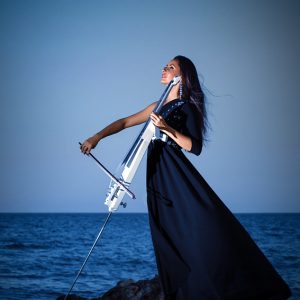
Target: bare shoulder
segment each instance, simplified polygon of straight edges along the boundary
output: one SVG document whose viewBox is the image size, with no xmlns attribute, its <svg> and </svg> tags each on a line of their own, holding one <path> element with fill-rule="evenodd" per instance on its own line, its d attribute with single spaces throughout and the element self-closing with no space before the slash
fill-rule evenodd
<svg viewBox="0 0 300 300">
<path fill-rule="evenodd" d="M 158 102 L 159 101 L 154 101 L 156 102 L 153 102 L 147 106 L 144 110 L 150 110 L 150 113 L 149 114 L 154 110 Z"/>
</svg>

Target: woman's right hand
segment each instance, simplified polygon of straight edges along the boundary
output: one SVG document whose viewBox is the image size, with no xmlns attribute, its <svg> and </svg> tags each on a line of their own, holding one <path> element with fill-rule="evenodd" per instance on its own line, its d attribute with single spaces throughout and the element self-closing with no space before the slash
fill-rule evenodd
<svg viewBox="0 0 300 300">
<path fill-rule="evenodd" d="M 81 150 L 83 154 L 85 154 L 89 155 L 90 151 L 95 148 L 100 140 L 97 136 L 98 135 L 95 135 L 89 138 L 85 141 L 84 142 L 80 147 Z"/>
</svg>

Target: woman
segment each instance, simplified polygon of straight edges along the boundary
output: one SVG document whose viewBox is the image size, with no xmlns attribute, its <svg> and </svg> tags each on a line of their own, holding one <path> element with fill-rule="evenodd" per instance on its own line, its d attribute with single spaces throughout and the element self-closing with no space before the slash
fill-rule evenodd
<svg viewBox="0 0 300 300">
<path fill-rule="evenodd" d="M 84 142 L 80 148 L 83 153 L 88 154 L 97 144 L 100 140 L 125 128 L 143 123 L 150 117 L 153 122 L 160 130 L 162 138 L 154 140 L 149 144 L 147 162 L 147 199 L 151 232 L 158 270 L 164 294 L 166 299 L 187 300 L 286 300 L 291 294 L 290 289 L 255 243 L 247 232 L 181 151 L 183 149 L 197 155 L 201 153 L 207 129 L 207 119 L 204 96 L 194 64 L 188 58 L 181 56 L 176 56 L 162 71 L 161 83 L 167 85 L 174 76 L 180 75 L 183 79 L 180 83 L 173 87 L 159 115 L 152 112 L 156 105 L 156 101 L 136 114 L 117 120 Z"/>
</svg>

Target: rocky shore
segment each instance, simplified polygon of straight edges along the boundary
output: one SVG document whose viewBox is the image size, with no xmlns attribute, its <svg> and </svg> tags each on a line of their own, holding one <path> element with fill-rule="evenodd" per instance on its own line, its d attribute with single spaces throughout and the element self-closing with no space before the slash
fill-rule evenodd
<svg viewBox="0 0 300 300">
<path fill-rule="evenodd" d="M 152 279 L 144 280 L 134 281 L 130 279 L 121 281 L 117 283 L 117 285 L 105 293 L 101 296 L 97 298 L 93 298 L 92 300 L 162 300 L 164 299 L 160 284 L 159 278 L 160 277 L 156 276 Z M 68 300 L 86 300 L 88 299 L 72 294 L 68 296 Z M 63 300 L 65 295 L 64 295 L 57 298 L 57 300 Z"/>
</svg>

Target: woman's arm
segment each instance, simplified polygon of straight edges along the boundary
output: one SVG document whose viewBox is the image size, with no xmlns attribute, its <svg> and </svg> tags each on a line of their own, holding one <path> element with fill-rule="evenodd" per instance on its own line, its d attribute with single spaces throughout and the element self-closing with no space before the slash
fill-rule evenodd
<svg viewBox="0 0 300 300">
<path fill-rule="evenodd" d="M 126 128 L 140 124 L 147 121 L 150 115 L 150 114 L 154 109 L 157 103 L 158 102 L 154 102 L 141 111 L 137 113 L 127 117 L 117 120 L 110 124 L 94 135 L 86 140 L 80 147 L 81 151 L 85 154 L 89 154 L 90 150 L 96 147 L 100 140 L 108 136 L 116 133 Z"/>
<path fill-rule="evenodd" d="M 150 117 L 153 122 L 154 125 L 158 127 L 161 131 L 168 135 L 171 138 L 182 148 L 188 151 L 191 151 L 192 147 L 192 139 L 189 137 L 177 131 L 168 125 L 165 121 L 160 115 L 153 113 L 151 113 Z"/>
</svg>

